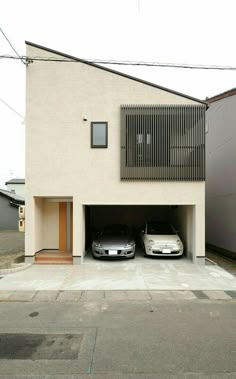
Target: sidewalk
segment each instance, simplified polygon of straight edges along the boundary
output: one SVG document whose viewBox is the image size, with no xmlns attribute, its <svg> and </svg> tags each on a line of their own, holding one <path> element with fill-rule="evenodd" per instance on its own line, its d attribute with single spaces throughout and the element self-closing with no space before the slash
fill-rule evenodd
<svg viewBox="0 0 236 379">
<path fill-rule="evenodd" d="M 53 302 L 62 303 L 60 302 L 71 303 L 98 302 L 121 302 L 130 301 L 139 302 L 156 301 L 162 303 L 174 303 L 179 301 L 208 300 L 227 300 L 236 301 L 236 291 L 210 290 L 206 291 L 196 290 L 198 291 L 168 291 L 152 290 L 148 291 L 142 290 L 134 291 L 136 290 L 124 291 L 115 290 L 107 291 L 80 291 L 82 290 L 55 291 L 51 290 L 31 291 L 24 290 L 24 291 L 17 290 L 15 291 L 0 291 L 0 302 L 29 302 L 38 303 Z"/>
</svg>

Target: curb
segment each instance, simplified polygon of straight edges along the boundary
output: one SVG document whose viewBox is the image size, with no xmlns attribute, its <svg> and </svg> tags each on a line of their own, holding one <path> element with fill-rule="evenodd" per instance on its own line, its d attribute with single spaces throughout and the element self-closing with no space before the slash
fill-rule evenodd
<svg viewBox="0 0 236 379">
<path fill-rule="evenodd" d="M 0 275 L 4 275 L 13 273 L 24 270 L 31 266 L 33 264 L 31 263 L 26 263 L 28 264 L 22 263 L 16 264 L 12 263 L 11 266 L 11 268 L 1 269 L 0 270 Z"/>
</svg>

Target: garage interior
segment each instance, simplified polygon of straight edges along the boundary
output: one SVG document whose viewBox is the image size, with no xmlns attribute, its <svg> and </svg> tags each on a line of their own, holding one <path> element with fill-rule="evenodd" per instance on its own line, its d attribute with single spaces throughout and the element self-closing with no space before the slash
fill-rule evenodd
<svg viewBox="0 0 236 379">
<path fill-rule="evenodd" d="M 174 226 L 178 231 L 184 245 L 184 256 L 194 261 L 194 241 L 195 231 L 194 214 L 195 214 L 193 205 L 85 205 L 85 243 L 86 251 L 85 262 L 87 257 L 91 257 L 91 245 L 98 232 L 102 231 L 103 227 L 108 224 L 124 224 L 128 225 L 137 242 L 136 249 L 136 256 L 143 256 L 143 252 L 141 247 L 138 242 L 140 233 L 146 221 L 163 221 L 168 222 Z M 166 258 L 157 258 L 161 260 Z"/>
</svg>

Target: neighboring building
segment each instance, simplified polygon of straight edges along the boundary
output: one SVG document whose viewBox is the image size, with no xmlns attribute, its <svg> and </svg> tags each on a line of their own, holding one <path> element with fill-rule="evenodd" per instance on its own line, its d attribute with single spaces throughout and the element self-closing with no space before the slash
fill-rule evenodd
<svg viewBox="0 0 236 379">
<path fill-rule="evenodd" d="M 15 178 L 16 179 L 12 179 L 6 182 L 5 183 L 6 187 L 7 185 L 7 190 L 17 194 L 24 198 L 25 196 L 25 179 L 21 179 Z"/>
<path fill-rule="evenodd" d="M 20 196 L 9 191 L 4 190 L 0 189 L 0 230 L 18 230 L 18 209 L 19 205 L 24 205 L 24 200 L 25 199 Z"/>
<path fill-rule="evenodd" d="M 203 101 L 124 74 L 26 41 L 27 47 L 27 57 L 42 57 L 27 66 L 26 123 L 26 180 L 27 184 L 26 203 L 26 260 L 32 260 L 37 252 L 52 249 L 71 252 L 74 263 L 82 262 L 86 250 L 90 245 L 95 232 L 107 223 L 122 222 L 138 229 L 146 219 L 167 220 L 178 226 L 185 245 L 186 255 L 194 261 L 204 262 L 205 250 L 205 112 L 207 104 Z M 49 57 L 63 62 L 47 61 Z"/>
<path fill-rule="evenodd" d="M 206 170 L 207 174 L 206 189 L 206 242 L 212 248 L 219 249 L 224 253 L 236 258 L 236 158 L 236 88 L 235 88 L 208 99 L 210 106 L 207 112 L 208 133 L 206 139 Z"/>
</svg>

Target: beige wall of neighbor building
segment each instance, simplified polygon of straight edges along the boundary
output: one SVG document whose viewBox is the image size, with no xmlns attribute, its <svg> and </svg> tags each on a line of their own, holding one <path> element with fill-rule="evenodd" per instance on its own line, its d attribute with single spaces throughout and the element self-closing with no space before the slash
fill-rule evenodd
<svg viewBox="0 0 236 379">
<path fill-rule="evenodd" d="M 63 63 L 35 61 L 27 66 L 26 117 L 26 206 L 29 219 L 34 215 L 34 222 L 26 222 L 26 256 L 31 256 L 41 248 L 47 247 L 46 242 L 52 245 L 57 235 L 57 210 L 51 205 L 42 206 L 42 198 L 71 196 L 73 200 L 73 257 L 82 257 L 85 249 L 85 216 L 84 205 L 137 205 L 141 204 L 146 205 L 188 205 L 192 212 L 194 206 L 197 238 L 195 240 L 195 255 L 205 256 L 204 219 L 204 204 L 205 182 L 140 182 L 120 180 L 120 105 L 125 104 L 198 104 L 197 102 L 179 95 L 79 62 L 73 63 Z M 90 125 L 92 121 L 108 121 L 108 148 L 90 149 Z M 27 56 L 53 57 L 53 53 L 27 45 Z M 43 230 L 40 226 L 43 214 L 48 221 Z"/>
</svg>

